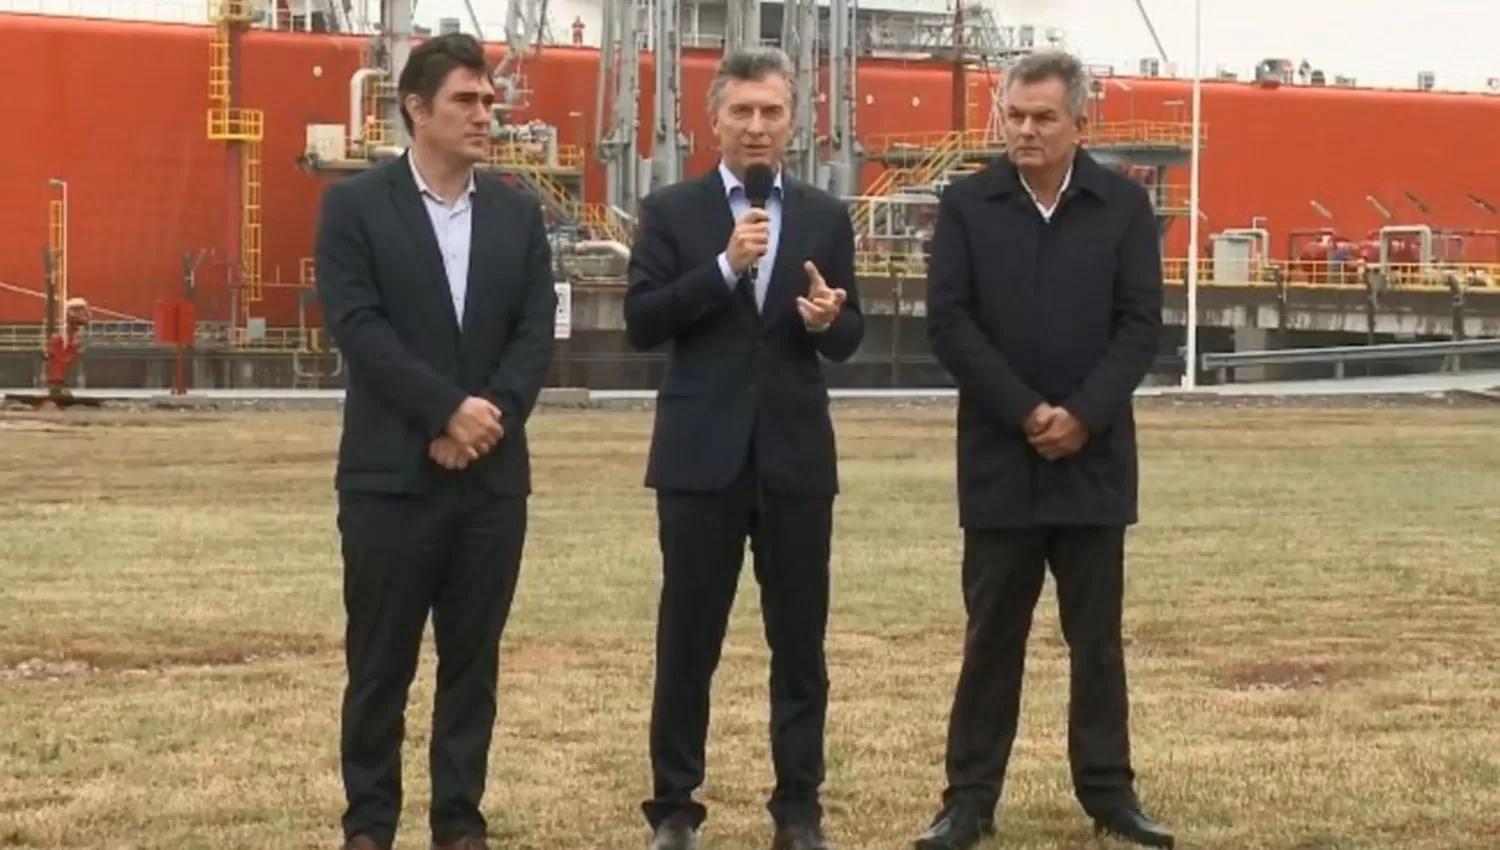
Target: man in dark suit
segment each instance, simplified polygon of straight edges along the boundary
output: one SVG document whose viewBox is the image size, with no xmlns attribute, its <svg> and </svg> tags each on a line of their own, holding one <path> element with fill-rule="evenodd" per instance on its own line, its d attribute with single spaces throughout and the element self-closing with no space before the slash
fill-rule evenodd
<svg viewBox="0 0 1500 850">
<path fill-rule="evenodd" d="M 963 662 L 950 718 L 944 807 L 916 844 L 918 850 L 963 850 L 990 833 L 1016 728 L 1027 636 L 1048 565 L 1056 580 L 1062 626 L 1071 656 L 1069 756 L 1076 797 L 1097 828 L 1149 846 L 1171 847 L 1172 835 L 1143 814 L 1133 787 L 1121 621 L 1125 529 L 1137 521 L 1137 459 L 1132 396 L 1157 354 L 1162 294 L 1159 229 L 1145 188 L 1104 167 L 1078 146 L 1089 88 L 1082 64 L 1064 53 L 1040 53 L 1026 57 L 1008 72 L 1004 107 L 1007 156 L 943 191 L 930 263 L 928 323 L 932 351 L 958 383 L 958 484 L 963 543 L 962 581 L 967 618 Z"/>
<path fill-rule="evenodd" d="M 499 643 L 513 599 L 525 536 L 531 480 L 526 428 L 551 364 L 556 301 L 549 248 L 538 202 L 473 168 L 488 155 L 490 106 L 495 96 L 481 45 L 467 34 L 430 38 L 412 52 L 397 85 L 412 146 L 401 158 L 329 187 L 325 194 L 316 246 L 316 278 L 329 329 L 347 360 L 349 377 L 336 479 L 344 569 L 348 682 L 343 701 L 341 755 L 347 803 L 343 824 L 349 850 L 386 850 L 392 845 L 402 801 L 401 760 L 405 708 L 429 609 L 432 613 L 438 662 L 430 759 L 432 794 L 430 826 L 434 845 L 449 850 L 482 850 L 487 826 L 480 809 L 495 713 Z"/>
<path fill-rule="evenodd" d="M 838 489 L 835 440 L 819 356 L 842 362 L 855 353 L 864 333 L 855 285 L 852 225 L 845 205 L 825 192 L 778 172 L 792 129 L 791 64 L 780 50 L 758 48 L 727 55 L 710 87 L 710 112 L 722 159 L 712 172 L 653 193 L 642 202 L 624 309 L 628 340 L 642 350 L 670 344 L 670 359 L 659 392 L 645 484 L 656 490 L 663 570 L 650 741 L 654 794 L 642 805 L 658 850 L 693 848 L 706 809 L 691 797 L 703 779 L 711 679 L 718 663 L 748 537 L 771 657 L 771 745 L 777 783 L 767 806 L 777 826 L 772 846 L 781 850 L 822 850 L 820 790 L 824 777 L 824 732 L 828 689 L 824 645 L 828 606 L 832 505 Z M 778 169 L 766 208 L 753 208 L 746 198 L 745 174 L 757 164 Z"/>
</svg>

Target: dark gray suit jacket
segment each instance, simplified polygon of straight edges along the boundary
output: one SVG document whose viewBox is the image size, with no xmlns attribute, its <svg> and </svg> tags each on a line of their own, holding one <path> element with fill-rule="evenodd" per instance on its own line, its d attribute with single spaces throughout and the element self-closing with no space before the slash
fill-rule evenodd
<svg viewBox="0 0 1500 850">
<path fill-rule="evenodd" d="M 488 489 L 500 495 L 529 495 L 531 480 L 526 425 L 551 366 L 556 303 L 550 250 L 539 201 L 487 174 L 477 173 L 464 325 L 459 327 L 437 241 L 406 156 L 330 185 L 324 194 L 316 244 L 316 284 L 328 329 L 345 357 L 349 377 L 335 485 L 341 490 L 422 493 L 443 470 L 428 457 L 428 447 L 466 397 L 476 395 L 490 399 L 502 412 L 503 440 L 473 466 Z"/>
<path fill-rule="evenodd" d="M 833 496 L 838 490 L 836 447 L 827 389 L 818 355 L 840 362 L 854 355 L 864 336 L 864 323 L 855 280 L 853 231 L 844 203 L 815 187 L 785 176 L 780 241 L 762 309 L 727 285 L 717 260 L 736 226 L 718 168 L 705 175 L 654 192 L 642 201 L 639 227 L 629 265 L 629 285 L 624 308 L 627 336 L 638 350 L 667 346 L 670 352 L 665 378 L 659 390 L 646 485 L 666 490 L 715 491 L 731 485 L 743 467 L 752 443 L 761 481 L 780 492 Z M 806 261 L 813 260 L 828 285 L 848 292 L 842 312 L 825 332 L 809 333 L 797 309 L 796 299 L 809 291 Z"/>
</svg>

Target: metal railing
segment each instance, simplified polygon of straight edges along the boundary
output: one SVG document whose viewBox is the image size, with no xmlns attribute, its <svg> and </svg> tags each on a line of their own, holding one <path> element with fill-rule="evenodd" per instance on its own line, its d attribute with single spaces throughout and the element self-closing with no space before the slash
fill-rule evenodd
<svg viewBox="0 0 1500 850">
<path fill-rule="evenodd" d="M 925 279 L 927 274 L 926 257 L 919 253 L 908 253 L 873 251 L 858 251 L 855 258 L 855 273 L 857 277 L 868 278 L 893 277 L 908 279 Z"/>
<path fill-rule="evenodd" d="M 1080 138 L 1083 144 L 1099 148 L 1157 147 L 1168 146 L 1188 148 L 1192 142 L 1192 124 L 1187 122 L 1130 120 L 1094 124 L 1085 129 Z M 937 131 L 902 133 L 874 134 L 861 139 L 869 156 L 884 156 L 907 152 L 915 156 L 932 149 L 952 147 L 967 151 L 997 151 L 1004 148 L 1004 140 L 984 128 L 961 131 Z M 1200 144 L 1207 145 L 1206 124 L 1200 124 L 1199 136 Z"/>
<path fill-rule="evenodd" d="M 1158 214 L 1166 216 L 1187 216 L 1191 214 L 1191 187 L 1186 184 L 1167 184 L 1159 186 L 1148 187 Z"/>
<path fill-rule="evenodd" d="M 579 145 L 565 144 L 550 145 L 543 143 L 505 142 L 492 144 L 487 162 L 492 166 L 505 169 L 554 170 L 579 171 L 583 166 L 584 160 L 583 150 Z"/>
<path fill-rule="evenodd" d="M 941 148 L 954 148 L 970 150 L 983 150 L 1003 146 L 1003 141 L 995 137 L 985 128 L 962 131 L 926 131 L 899 133 L 872 134 L 861 139 L 868 156 L 876 156 L 899 153 L 917 155 Z"/>
<path fill-rule="evenodd" d="M 1452 359 L 1467 355 L 1500 354 L 1500 339 L 1472 339 L 1465 340 L 1278 349 L 1201 354 L 1200 361 L 1203 369 L 1217 372 L 1220 383 L 1232 380 L 1235 368 L 1315 364 L 1334 364 L 1337 378 L 1345 378 L 1345 364 L 1352 362 L 1372 362 L 1405 360 L 1427 357 L 1444 357 L 1445 366 L 1452 364 Z"/>
<path fill-rule="evenodd" d="M 1199 260 L 1197 285 L 1204 287 L 1247 289 L 1284 287 L 1297 290 L 1344 290 L 1366 292 L 1372 287 L 1381 291 L 1408 292 L 1500 292 L 1500 263 L 1390 263 L 1384 266 L 1367 262 L 1274 262 L 1250 261 L 1234 272 L 1217 270 L 1213 260 Z M 895 252 L 862 246 L 856 253 L 856 267 L 860 275 L 890 275 L 892 258 L 896 261 L 895 267 L 903 277 L 925 278 L 928 260 L 924 252 Z M 1189 261 L 1185 259 L 1167 259 L 1163 261 L 1163 282 L 1170 287 L 1186 286 Z M 868 244 L 876 240 L 867 237 L 861 241 Z"/>
<path fill-rule="evenodd" d="M 244 352 L 317 354 L 333 350 L 327 343 L 324 329 L 319 327 L 277 326 L 266 327 L 263 334 L 251 335 L 245 327 L 230 329 L 219 323 L 200 322 L 195 332 L 195 346 L 208 350 L 231 349 Z M 156 343 L 153 324 L 149 322 L 91 322 L 82 337 L 83 349 L 132 349 L 167 348 Z M 0 352 L 40 351 L 45 348 L 45 327 L 40 324 L 0 324 Z"/>
<path fill-rule="evenodd" d="M 597 237 L 622 243 L 627 245 L 631 243 L 633 235 L 629 228 L 607 204 L 599 203 L 588 203 L 581 205 L 579 212 L 579 224 L 593 231 Z"/>
<path fill-rule="evenodd" d="M 1098 148 L 1125 148 L 1139 146 L 1169 146 L 1187 148 L 1192 144 L 1192 122 L 1146 121 L 1133 121 L 1105 122 L 1091 125 L 1083 131 L 1081 140 L 1083 144 Z M 1207 146 L 1207 125 L 1200 122 L 1199 129 L 1200 146 Z"/>
<path fill-rule="evenodd" d="M 1206 286 L 1231 286 L 1241 288 L 1274 288 L 1282 286 L 1299 289 L 1367 291 L 1373 285 L 1374 289 L 1417 292 L 1451 291 L 1456 287 L 1471 290 L 1500 289 L 1500 264 L 1451 262 L 1381 264 L 1364 260 L 1340 261 L 1276 261 L 1252 260 L 1243 265 L 1242 272 L 1220 275 L 1213 260 L 1203 259 L 1198 261 L 1199 284 Z M 1162 268 L 1167 285 L 1186 285 L 1190 261 L 1186 259 L 1166 259 Z"/>
</svg>

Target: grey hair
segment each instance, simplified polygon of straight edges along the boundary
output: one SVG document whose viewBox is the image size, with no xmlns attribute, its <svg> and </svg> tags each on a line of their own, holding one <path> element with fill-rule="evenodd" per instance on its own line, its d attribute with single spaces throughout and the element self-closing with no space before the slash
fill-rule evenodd
<svg viewBox="0 0 1500 850">
<path fill-rule="evenodd" d="M 731 51 L 722 59 L 711 82 L 708 93 L 708 106 L 711 113 L 718 111 L 724 88 L 731 81 L 759 81 L 770 75 L 779 75 L 786 81 L 793 107 L 795 108 L 795 91 L 793 87 L 795 69 L 788 55 L 779 48 L 767 46 L 754 46 Z"/>
<path fill-rule="evenodd" d="M 1082 62 L 1072 54 L 1056 50 L 1045 50 L 1028 54 L 1007 69 L 1006 88 L 1017 82 L 1030 84 L 1056 78 L 1066 87 L 1068 107 L 1072 118 L 1084 117 L 1091 89 L 1092 81 Z"/>
</svg>

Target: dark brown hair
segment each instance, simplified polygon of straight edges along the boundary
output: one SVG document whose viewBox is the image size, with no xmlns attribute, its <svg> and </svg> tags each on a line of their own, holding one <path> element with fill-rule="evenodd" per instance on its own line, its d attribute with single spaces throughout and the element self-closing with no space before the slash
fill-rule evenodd
<svg viewBox="0 0 1500 850">
<path fill-rule="evenodd" d="M 463 33 L 450 33 L 427 39 L 411 51 L 398 81 L 398 96 L 402 118 L 408 134 L 414 133 L 413 122 L 405 107 L 406 96 L 416 94 L 423 104 L 430 106 L 442 85 L 452 71 L 459 67 L 487 76 L 490 72 L 482 44 L 471 35 Z"/>
</svg>

